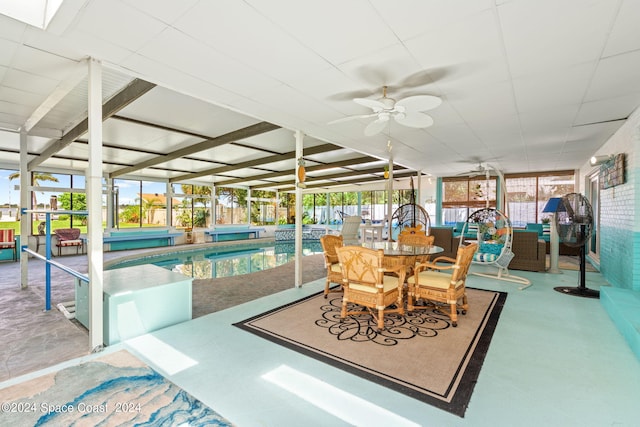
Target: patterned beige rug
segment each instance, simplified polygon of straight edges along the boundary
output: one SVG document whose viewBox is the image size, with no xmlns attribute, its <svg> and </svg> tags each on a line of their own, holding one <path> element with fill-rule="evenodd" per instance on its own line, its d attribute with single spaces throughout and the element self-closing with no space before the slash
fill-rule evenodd
<svg viewBox="0 0 640 427">
<path fill-rule="evenodd" d="M 467 289 L 470 308 L 467 314 L 459 316 L 458 327 L 452 327 L 448 317 L 434 310 L 420 310 L 404 316 L 391 315 L 385 316 L 385 331 L 378 331 L 370 315 L 348 318 L 340 323 L 341 296 L 337 293 L 325 300 L 320 293 L 235 324 L 240 328 L 277 343 L 408 395 L 462 417 L 466 409 L 506 298 L 506 293 Z"/>
</svg>

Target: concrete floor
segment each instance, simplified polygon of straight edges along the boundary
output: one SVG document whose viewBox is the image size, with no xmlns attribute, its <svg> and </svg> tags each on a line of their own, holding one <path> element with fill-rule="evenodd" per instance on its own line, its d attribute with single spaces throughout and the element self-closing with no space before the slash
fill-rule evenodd
<svg viewBox="0 0 640 427">
<path fill-rule="evenodd" d="M 565 271 L 561 274 L 513 272 L 531 279 L 533 286 L 519 292 L 517 284 L 475 276 L 469 277 L 467 286 L 508 292 L 508 297 L 464 419 L 458 417 L 240 330 L 231 324 L 322 289 L 325 280 L 319 280 L 205 316 L 109 347 L 105 351 L 127 348 L 172 381 L 239 426 L 341 426 L 345 425 L 446 426 L 637 426 L 640 400 L 640 363 L 597 300 L 570 296 L 553 291 L 555 286 L 578 286 L 578 271 Z M 0 388 L 31 378 L 40 372 L 16 378 L 25 363 L 31 366 L 25 370 L 51 365 L 53 358 L 66 359 L 75 351 L 82 353 L 83 332 L 68 321 L 53 321 L 59 313 L 42 313 L 43 301 L 35 284 L 27 291 L 13 290 L 7 275 L 16 267 L 4 263 L 0 268 L 2 348 L 11 347 L 10 353 L 1 353 L 7 379 Z M 302 378 L 304 393 L 290 391 L 268 379 L 278 372 Z M 6 304 L 16 312 L 14 321 L 31 332 L 25 336 L 5 321 Z M 607 285 L 600 274 L 588 272 L 587 287 L 595 289 Z M 166 353 L 178 354 L 191 362 L 184 366 L 166 365 Z M 53 328 L 55 337 L 45 338 L 43 321 Z M 65 262 L 82 263 L 82 257 L 65 257 Z M 93 356 L 89 355 L 64 362 L 70 365 Z M 340 393 L 338 401 L 327 399 L 327 393 Z M 79 339 L 79 347 L 71 352 L 74 339 Z M 425 372 L 438 367 L 425 366 Z M 30 269 L 39 269 L 35 261 Z"/>
<path fill-rule="evenodd" d="M 40 369 L 90 353 L 88 331 L 78 323 L 70 321 L 56 308 L 57 304 L 75 300 L 75 291 L 73 277 L 57 268 L 51 268 L 51 310 L 45 311 L 45 262 L 35 258 L 29 258 L 29 286 L 25 289 L 20 288 L 20 262 L 0 262 L 0 382 L 35 370 Z M 81 273 L 87 273 L 87 255 L 70 255 L 53 259 Z M 147 251 L 139 250 L 135 251 L 109 252 L 104 254 L 105 263 L 111 260 L 133 256 Z"/>
</svg>

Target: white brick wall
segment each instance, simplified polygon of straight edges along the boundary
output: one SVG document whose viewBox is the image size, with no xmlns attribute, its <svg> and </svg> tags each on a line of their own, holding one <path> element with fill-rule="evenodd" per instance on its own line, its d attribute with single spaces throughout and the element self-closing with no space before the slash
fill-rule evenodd
<svg viewBox="0 0 640 427">
<path fill-rule="evenodd" d="M 640 232 L 640 216 L 636 218 L 636 213 L 640 213 L 640 198 L 637 193 L 640 186 L 639 180 L 640 159 L 637 154 L 640 149 L 640 110 L 636 110 L 627 121 L 607 142 L 595 155 L 609 155 L 622 153 L 626 154 L 626 180 L 625 184 L 600 191 L 600 268 L 606 279 L 615 286 L 640 290 L 640 267 L 634 267 L 640 263 L 640 248 L 637 237 Z M 586 164 L 580 171 L 581 185 L 585 185 L 585 177 L 593 172 L 594 168 Z"/>
</svg>

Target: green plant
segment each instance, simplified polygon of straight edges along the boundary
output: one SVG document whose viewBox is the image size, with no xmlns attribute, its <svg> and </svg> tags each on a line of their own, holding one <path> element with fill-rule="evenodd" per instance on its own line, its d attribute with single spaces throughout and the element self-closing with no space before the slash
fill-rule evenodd
<svg viewBox="0 0 640 427">
<path fill-rule="evenodd" d="M 176 220 L 177 218 L 179 224 L 184 227 L 191 228 L 192 226 L 192 213 L 191 209 L 182 209 L 178 215 L 176 216 Z"/>
<path fill-rule="evenodd" d="M 541 219 L 541 223 L 544 224 L 549 224 L 551 219 L 549 217 L 545 217 Z"/>
<path fill-rule="evenodd" d="M 195 211 L 194 218 L 194 224 L 192 224 L 196 227 L 206 227 L 206 221 L 210 214 L 208 210 L 207 210 L 200 209 Z"/>
<path fill-rule="evenodd" d="M 139 223 L 140 217 L 140 209 L 138 205 L 125 205 L 121 210 L 119 216 L 120 222 L 129 223 Z"/>
</svg>

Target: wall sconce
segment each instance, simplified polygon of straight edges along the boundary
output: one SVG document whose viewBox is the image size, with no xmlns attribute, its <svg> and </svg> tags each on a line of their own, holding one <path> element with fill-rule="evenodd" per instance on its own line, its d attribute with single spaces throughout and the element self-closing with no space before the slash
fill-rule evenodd
<svg viewBox="0 0 640 427">
<path fill-rule="evenodd" d="M 614 158 L 614 155 L 599 155 L 597 156 L 592 156 L 590 160 L 590 164 L 591 166 L 595 166 L 600 165 Z"/>
</svg>

